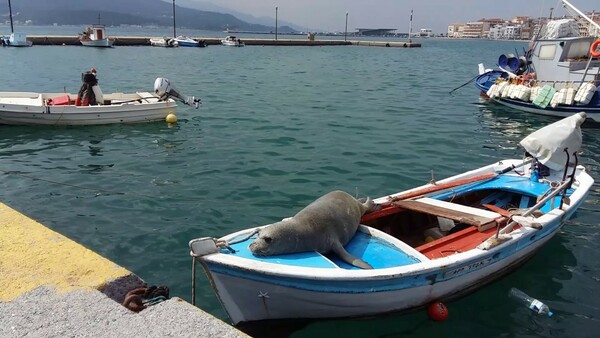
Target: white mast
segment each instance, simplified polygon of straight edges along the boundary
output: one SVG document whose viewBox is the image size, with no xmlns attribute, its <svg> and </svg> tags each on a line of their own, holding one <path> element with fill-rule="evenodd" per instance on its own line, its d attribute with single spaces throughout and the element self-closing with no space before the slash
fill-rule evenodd
<svg viewBox="0 0 600 338">
<path fill-rule="evenodd" d="M 9 10 L 10 19 L 11 29 L 11 33 L 14 33 L 13 25 L 12 10 L 11 6 L 11 2 L 12 1 L 8 0 Z"/>
<path fill-rule="evenodd" d="M 409 43 L 411 43 L 412 27 L 413 11 L 413 9 L 411 9 L 411 12 L 409 24 L 409 31 L 408 35 L 409 39 Z"/>
<path fill-rule="evenodd" d="M 582 17 L 591 24 L 596 27 L 597 30 L 600 30 L 600 25 L 595 22 L 582 12 L 572 5 L 572 4 L 565 0 L 562 0 L 563 6 L 566 7 L 570 8 L 572 10 Z"/>
</svg>

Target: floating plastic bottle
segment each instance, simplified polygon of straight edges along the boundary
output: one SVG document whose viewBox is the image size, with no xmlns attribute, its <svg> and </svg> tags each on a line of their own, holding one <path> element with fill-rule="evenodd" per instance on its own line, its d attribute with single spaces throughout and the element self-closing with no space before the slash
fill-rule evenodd
<svg viewBox="0 0 600 338">
<path fill-rule="evenodd" d="M 545 314 L 550 317 L 554 314 L 550 311 L 549 307 L 542 302 L 536 299 L 529 296 L 523 292 L 515 288 L 511 288 L 509 292 L 509 296 L 515 299 L 523 304 L 527 306 L 533 311 L 539 314 Z"/>
</svg>

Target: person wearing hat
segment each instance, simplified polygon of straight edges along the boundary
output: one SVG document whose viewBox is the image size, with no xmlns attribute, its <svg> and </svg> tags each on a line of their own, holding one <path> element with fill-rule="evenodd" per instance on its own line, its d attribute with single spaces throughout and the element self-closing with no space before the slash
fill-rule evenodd
<svg viewBox="0 0 600 338">
<path fill-rule="evenodd" d="M 79 91 L 76 101 L 76 106 L 82 106 L 102 104 L 104 103 L 103 93 L 98 85 L 96 74 L 97 73 L 96 69 L 92 67 L 89 72 L 82 73 L 82 79 L 83 83 Z"/>
</svg>

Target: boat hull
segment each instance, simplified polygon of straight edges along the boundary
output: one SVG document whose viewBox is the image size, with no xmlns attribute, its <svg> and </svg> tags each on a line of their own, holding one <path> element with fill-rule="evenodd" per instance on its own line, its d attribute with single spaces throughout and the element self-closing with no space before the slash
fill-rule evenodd
<svg viewBox="0 0 600 338">
<path fill-rule="evenodd" d="M 597 91 L 587 105 L 559 105 L 554 108 L 549 105 L 545 108 L 539 107 L 528 101 L 524 101 L 502 97 L 491 98 L 490 100 L 507 107 L 525 112 L 537 114 L 565 118 L 582 111 L 586 113 L 588 119 L 592 120 L 595 122 L 600 122 L 600 92 Z M 487 92 L 497 79 L 505 74 L 502 71 L 492 70 L 478 76 L 475 81 L 476 87 L 484 94 Z"/>
<path fill-rule="evenodd" d="M 80 41 L 83 46 L 94 47 L 105 48 L 109 48 L 113 47 L 113 41 L 108 39 L 96 40 L 82 40 L 84 39 L 80 40 Z"/>
<path fill-rule="evenodd" d="M 222 39 L 222 45 L 226 46 L 235 47 L 244 47 L 245 45 L 244 43 L 240 43 L 228 41 L 223 41 Z"/>
<path fill-rule="evenodd" d="M 447 266 L 444 270 L 402 275 L 392 274 L 384 278 L 374 280 L 369 278 L 338 282 L 339 288 L 336 288 L 336 283 L 327 282 L 313 286 L 312 290 L 302 286 L 313 281 L 289 280 L 278 282 L 275 277 L 264 281 L 254 279 L 243 272 L 237 274 L 214 272 L 219 268 L 209 266 L 211 276 L 218 297 L 234 325 L 244 322 L 279 319 L 308 318 L 312 319 L 362 317 L 380 314 L 413 310 L 427 305 L 434 301 L 453 299 L 475 290 L 511 272 L 532 256 L 559 230 L 557 226 L 554 231 L 516 254 L 509 254 L 515 247 L 511 247 L 477 259 Z M 472 269 L 476 270 L 447 280 L 443 271 L 451 274 L 462 269 Z M 492 255 L 507 256 L 503 259 L 494 259 Z M 480 268 L 470 268 L 478 265 L 486 265 Z"/>
<path fill-rule="evenodd" d="M 197 42 L 182 41 L 178 40 L 178 45 L 182 47 L 198 47 L 201 45 Z"/>
<path fill-rule="evenodd" d="M 41 94 L 31 93 L 30 98 L 26 98 L 27 94 L 17 99 L 10 93 L 3 93 L 0 97 L 0 124 L 17 125 L 90 125 L 138 123 L 158 121 L 164 121 L 167 115 L 175 112 L 177 104 L 172 100 L 160 101 L 153 97 L 147 100 L 128 102 L 129 98 L 121 100 L 125 103 L 115 103 L 108 105 L 85 106 L 65 105 L 46 105 Z M 109 94 L 104 97 L 118 96 L 121 94 Z M 44 94 L 50 98 L 53 94 Z M 32 103 L 23 103 L 28 99 Z M 151 94 L 147 93 L 146 97 L 151 97 Z M 38 100 L 38 104 L 33 103 Z"/>
<path fill-rule="evenodd" d="M 201 43 L 200 42 L 190 38 L 184 36 L 180 36 L 176 38 L 175 39 L 175 40 L 181 48 L 182 47 L 202 47 Z"/>
<path fill-rule="evenodd" d="M 178 47 L 179 43 L 173 39 L 165 38 L 155 38 L 149 40 L 151 45 L 151 46 L 160 47 Z"/>
</svg>

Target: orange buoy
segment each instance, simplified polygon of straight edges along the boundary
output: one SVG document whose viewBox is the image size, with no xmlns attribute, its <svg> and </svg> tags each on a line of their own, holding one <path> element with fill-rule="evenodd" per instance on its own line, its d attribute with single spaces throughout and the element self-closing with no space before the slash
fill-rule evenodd
<svg viewBox="0 0 600 338">
<path fill-rule="evenodd" d="M 429 317 L 433 320 L 438 321 L 442 321 L 447 319 L 448 317 L 448 310 L 446 306 L 442 303 L 440 302 L 435 302 L 431 304 L 430 304 L 427 310 Z"/>
<path fill-rule="evenodd" d="M 590 48 L 590 54 L 594 57 L 600 57 L 600 51 L 597 51 L 597 50 L 600 45 L 600 39 L 596 39 L 592 44 Z"/>
</svg>

